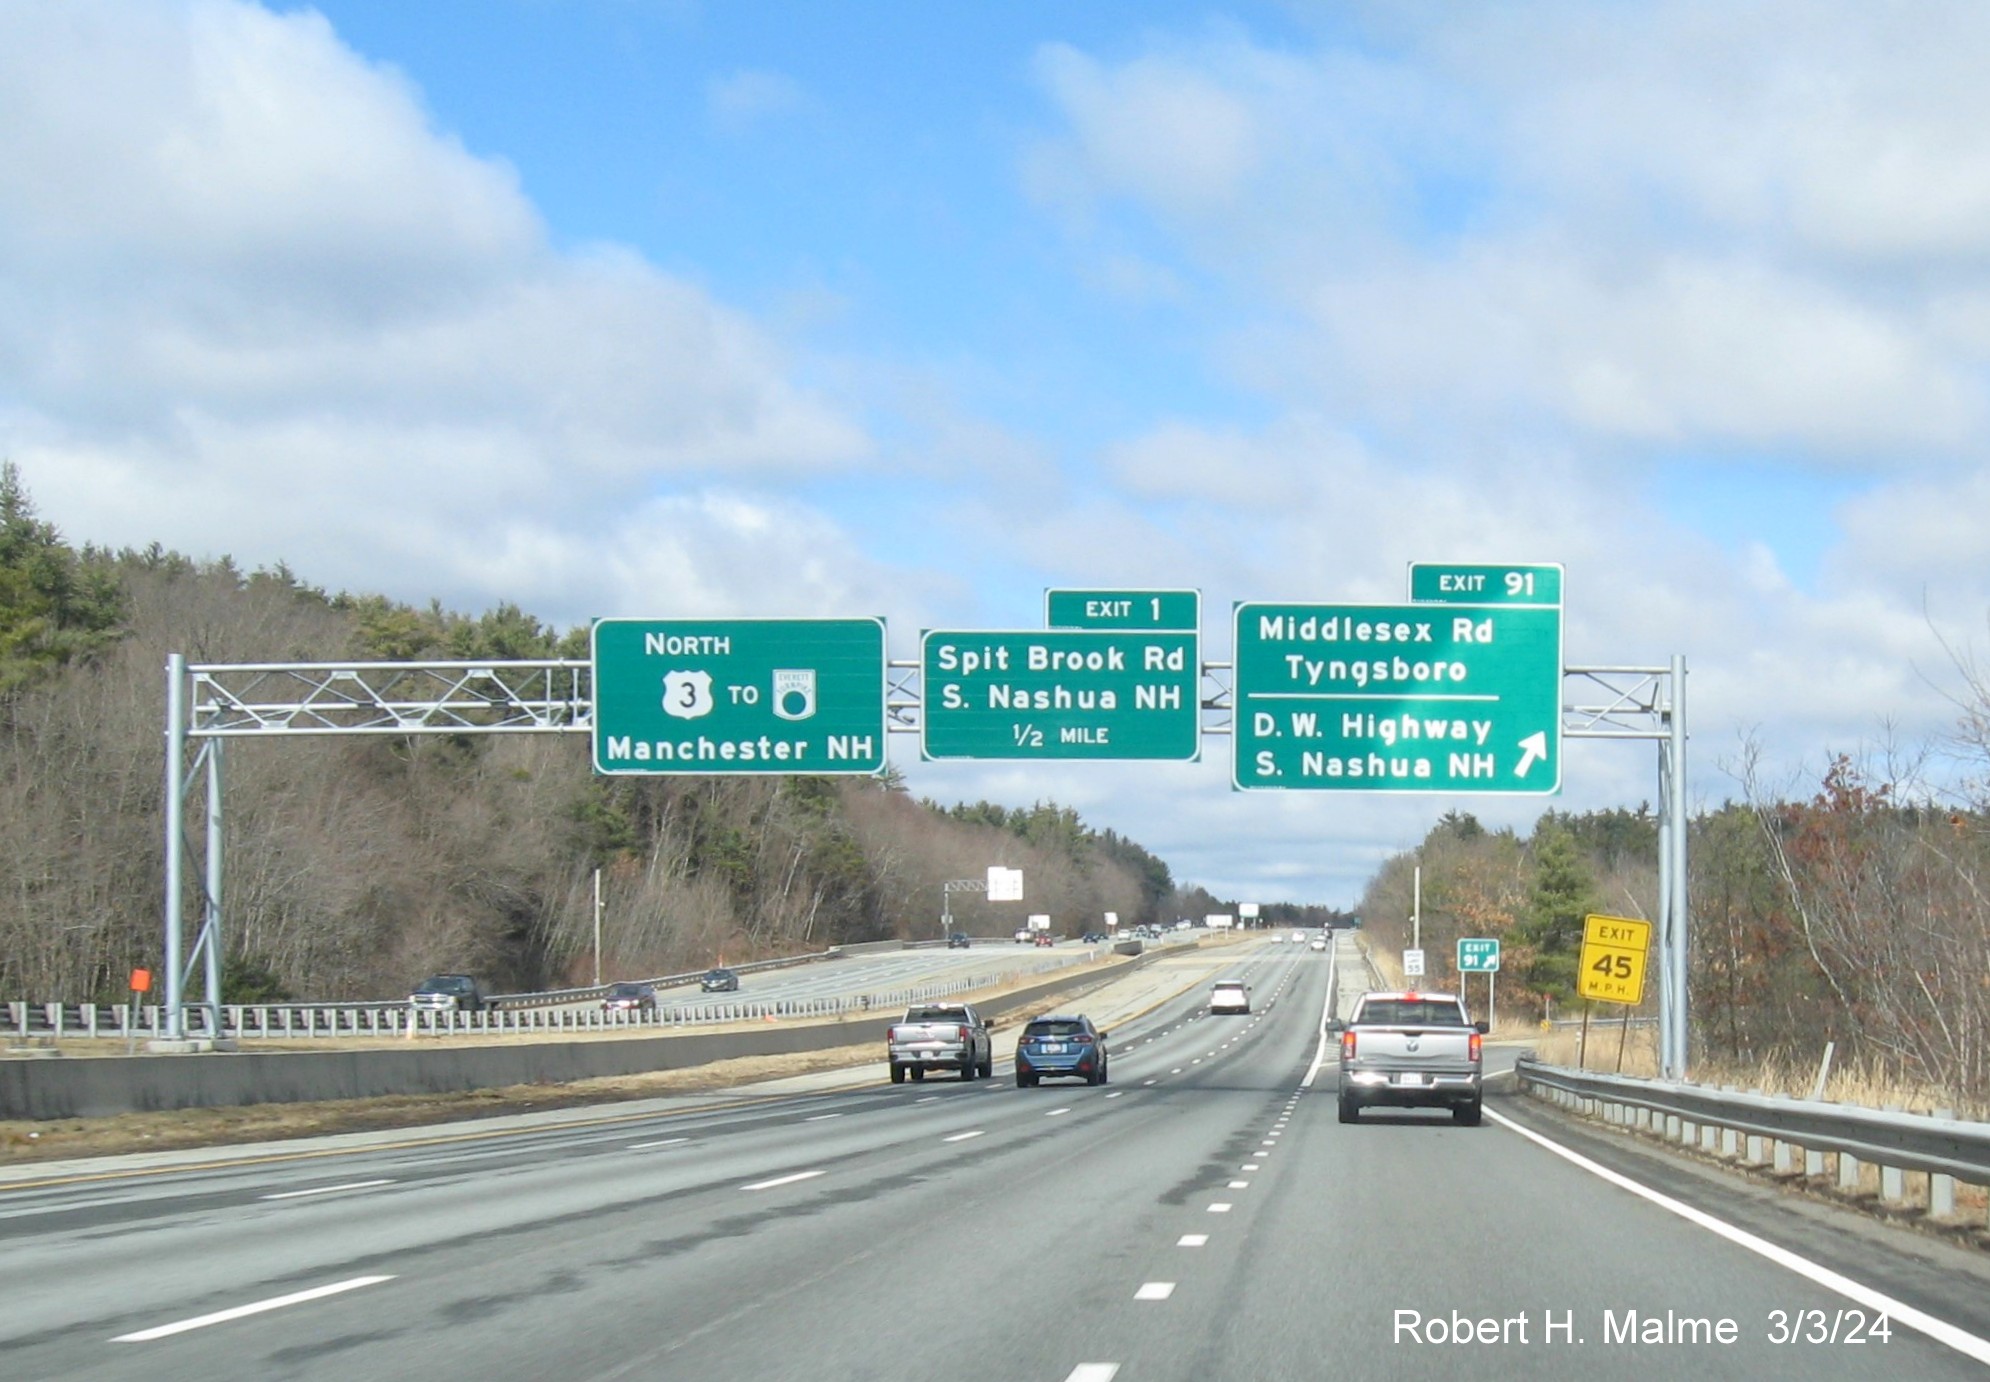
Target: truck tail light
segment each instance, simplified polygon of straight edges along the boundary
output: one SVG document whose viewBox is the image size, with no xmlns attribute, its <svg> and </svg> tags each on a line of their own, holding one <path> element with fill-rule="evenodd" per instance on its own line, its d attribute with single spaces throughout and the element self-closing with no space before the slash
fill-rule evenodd
<svg viewBox="0 0 1990 1382">
<path fill-rule="evenodd" d="M 1482 1055 L 1482 1035 L 1473 1031 L 1469 1036 L 1469 1058 L 1474 1062 L 1480 1062 Z"/>
<path fill-rule="evenodd" d="M 1346 1061 L 1355 1059 L 1357 1043 L 1356 1033 L 1352 1030 L 1344 1030 L 1341 1034 L 1341 1060 Z"/>
</svg>

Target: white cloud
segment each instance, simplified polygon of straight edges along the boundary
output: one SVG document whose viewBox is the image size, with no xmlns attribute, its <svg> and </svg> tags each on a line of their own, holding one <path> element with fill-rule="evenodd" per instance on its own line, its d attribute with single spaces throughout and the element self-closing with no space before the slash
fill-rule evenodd
<svg viewBox="0 0 1990 1382">
<path fill-rule="evenodd" d="M 543 577 L 549 548 L 585 547 L 671 485 L 835 474 L 868 465 L 874 448 L 861 423 L 795 381 L 780 346 L 749 317 L 621 249 L 555 250 L 511 171 L 436 130 L 408 82 L 348 51 L 321 17 L 211 0 L 141 6 L 82 0 L 62 7 L 9 6 L 0 27 L 0 303 L 0 451 L 20 459 L 45 510 L 99 542 L 164 544 L 253 564 L 285 559 L 321 583 L 481 604 L 520 597 Z M 611 583 L 624 566 L 582 563 L 564 617 L 644 596 Z M 755 571 L 785 570 L 811 589 L 836 585 L 839 575 L 767 559 Z"/>
<path fill-rule="evenodd" d="M 1248 104 L 1205 73 L 1161 55 L 1143 57 L 1111 70 L 1066 44 L 1051 44 L 1037 53 L 1036 74 L 1071 122 L 1073 138 L 1069 144 L 1038 149 L 1039 190 L 1050 196 L 1079 191 L 1084 183 L 1095 179 L 1111 191 L 1134 195 L 1177 210 L 1231 204 L 1259 163 L 1260 145 L 1256 121 Z"/>
</svg>

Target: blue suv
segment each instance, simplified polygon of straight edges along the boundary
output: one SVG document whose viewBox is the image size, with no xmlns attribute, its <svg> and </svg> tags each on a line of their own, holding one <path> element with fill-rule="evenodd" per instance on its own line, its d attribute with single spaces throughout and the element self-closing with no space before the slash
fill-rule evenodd
<svg viewBox="0 0 1990 1382">
<path fill-rule="evenodd" d="M 1015 1058 L 1016 1082 L 1019 1087 L 1035 1086 L 1042 1078 L 1079 1077 L 1096 1086 L 1108 1082 L 1108 1055 L 1105 1033 L 1098 1030 L 1089 1018 L 1082 1015 L 1052 1015 L 1030 1020 L 1019 1038 Z"/>
</svg>

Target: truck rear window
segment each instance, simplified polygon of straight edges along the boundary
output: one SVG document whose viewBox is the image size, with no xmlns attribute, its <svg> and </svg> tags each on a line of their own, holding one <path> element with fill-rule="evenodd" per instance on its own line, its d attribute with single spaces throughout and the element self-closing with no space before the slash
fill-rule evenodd
<svg viewBox="0 0 1990 1382">
<path fill-rule="evenodd" d="M 1083 1034 L 1085 1029 L 1082 1023 L 1074 1021 L 1033 1021 L 1026 1027 L 1025 1037 L 1069 1037 Z"/>
<path fill-rule="evenodd" d="M 1372 1000 L 1363 1006 L 1356 1020 L 1361 1024 L 1389 1026 L 1458 1027 L 1468 1025 L 1457 1003 L 1431 1002 L 1419 1000 Z"/>
</svg>

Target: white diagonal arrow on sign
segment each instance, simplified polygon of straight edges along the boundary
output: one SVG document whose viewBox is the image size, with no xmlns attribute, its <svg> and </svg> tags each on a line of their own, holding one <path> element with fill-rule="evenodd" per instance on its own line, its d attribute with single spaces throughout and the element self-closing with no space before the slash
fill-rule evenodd
<svg viewBox="0 0 1990 1382">
<path fill-rule="evenodd" d="M 1534 762 L 1545 759 L 1548 751 L 1545 732 L 1537 731 L 1518 742 L 1522 752 L 1514 774 L 1519 777 L 1525 777 Z"/>
</svg>

